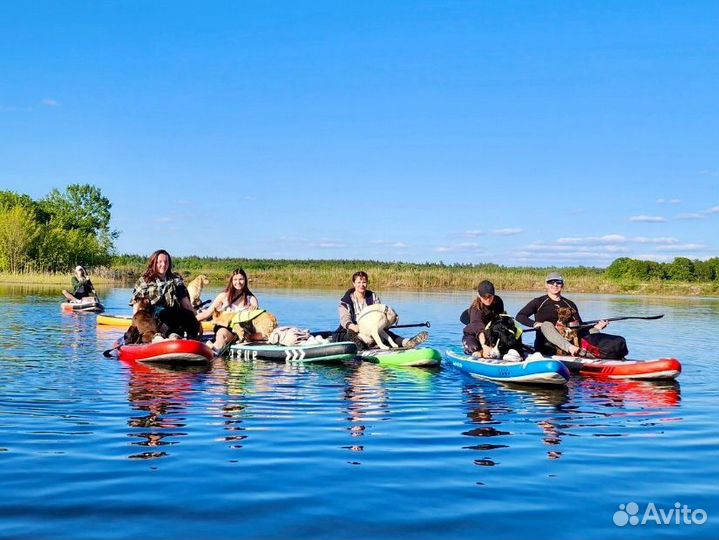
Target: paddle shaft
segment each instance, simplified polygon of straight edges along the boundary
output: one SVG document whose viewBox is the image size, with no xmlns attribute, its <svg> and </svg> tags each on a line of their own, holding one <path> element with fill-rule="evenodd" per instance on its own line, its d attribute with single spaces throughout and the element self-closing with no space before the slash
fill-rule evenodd
<svg viewBox="0 0 719 540">
<path fill-rule="evenodd" d="M 661 318 L 665 315 L 661 314 L 660 315 L 650 316 L 631 316 L 610 318 L 588 321 L 583 322 L 581 325 L 575 326 L 570 326 L 570 328 L 575 329 L 581 329 L 588 328 L 593 326 L 597 323 L 603 320 L 609 322 L 625 320 L 633 319 L 646 320 L 656 320 Z M 530 329 L 523 329 L 523 333 L 533 332 L 537 330 L 535 327 Z"/>
<path fill-rule="evenodd" d="M 386 328 L 389 330 L 393 330 L 399 328 L 427 327 L 427 328 L 431 327 L 431 323 L 428 321 L 421 323 L 417 323 L 401 325 L 397 325 Z M 311 332 L 312 335 L 322 336 L 320 337 L 326 338 L 335 333 L 335 331 L 327 330 L 329 331 L 319 331 Z"/>
</svg>

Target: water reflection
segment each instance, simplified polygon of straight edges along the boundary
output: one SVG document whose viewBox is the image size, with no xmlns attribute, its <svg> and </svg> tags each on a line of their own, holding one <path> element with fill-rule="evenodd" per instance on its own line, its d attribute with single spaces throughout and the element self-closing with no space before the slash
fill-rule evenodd
<svg viewBox="0 0 719 540">
<path fill-rule="evenodd" d="M 385 376 L 386 371 L 378 365 L 367 362 L 360 362 L 351 367 L 346 377 L 343 398 L 345 405 L 344 413 L 349 424 L 347 429 L 351 437 L 356 438 L 363 437 L 369 424 L 386 420 L 390 413 L 388 403 L 388 399 Z M 364 446 L 358 443 L 343 447 L 354 452 L 360 452 L 364 450 Z"/>
<path fill-rule="evenodd" d="M 129 437 L 142 439 L 131 444 L 146 449 L 138 453 L 130 455 L 129 459 L 154 459 L 170 455 L 164 447 L 176 444 L 180 442 L 172 439 L 188 435 L 184 430 L 187 421 L 186 411 L 193 386 L 202 373 L 207 371 L 207 367 L 155 365 L 132 362 L 126 362 L 130 376 L 128 382 L 128 400 L 141 415 L 129 417 L 128 424 L 131 429 Z"/>
<path fill-rule="evenodd" d="M 547 459 L 556 460 L 563 456 L 562 441 L 568 436 L 616 437 L 658 435 L 656 428 L 682 419 L 666 415 L 668 409 L 678 407 L 681 402 L 680 384 L 675 381 L 641 381 L 581 379 L 575 377 L 568 388 L 547 388 L 513 385 L 494 386 L 483 382 L 467 383 L 463 388 L 463 396 L 470 428 L 462 432 L 463 436 L 472 437 L 482 441 L 462 448 L 482 453 L 482 457 L 474 459 L 475 464 L 481 466 L 495 466 L 499 464 L 494 455 L 496 451 L 511 448 L 513 440 L 529 435 L 520 418 L 531 418 L 539 430 L 542 444 L 547 447 Z M 638 418 L 641 422 L 628 422 L 627 418 Z"/>
</svg>

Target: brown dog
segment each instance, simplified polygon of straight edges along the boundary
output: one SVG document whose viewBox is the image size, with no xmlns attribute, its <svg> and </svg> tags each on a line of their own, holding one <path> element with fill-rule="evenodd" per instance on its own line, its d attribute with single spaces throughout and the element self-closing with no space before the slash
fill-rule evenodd
<svg viewBox="0 0 719 540">
<path fill-rule="evenodd" d="M 151 343 L 157 336 L 162 337 L 158 322 L 150 313 L 150 305 L 149 300 L 145 299 L 138 300 L 138 309 L 132 318 L 132 327 L 136 328 L 137 336 L 137 342 L 144 343 Z M 132 333 L 131 330 L 127 332 Z"/>
<path fill-rule="evenodd" d="M 191 304 L 195 307 L 201 303 L 201 296 L 202 290 L 204 286 L 209 284 L 209 278 L 204 274 L 199 274 L 187 285 L 187 289 L 189 294 Z"/>
<path fill-rule="evenodd" d="M 576 322 L 577 311 L 570 307 L 558 307 L 558 323 L 555 325 L 560 334 L 571 343 L 577 347 L 581 347 L 581 343 L 578 328 L 570 326 L 571 322 Z M 558 350 L 558 354 L 567 354 L 563 351 Z"/>
<path fill-rule="evenodd" d="M 237 313 L 230 322 L 230 328 L 238 337 L 240 342 L 259 341 L 267 341 L 271 333 L 278 325 L 277 318 L 271 313 L 261 309 L 259 310 L 250 310 Z"/>
</svg>

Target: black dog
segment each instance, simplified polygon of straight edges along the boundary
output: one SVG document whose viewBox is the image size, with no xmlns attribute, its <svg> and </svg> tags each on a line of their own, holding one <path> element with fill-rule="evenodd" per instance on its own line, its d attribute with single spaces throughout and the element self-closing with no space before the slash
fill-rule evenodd
<svg viewBox="0 0 719 540">
<path fill-rule="evenodd" d="M 484 331 L 487 345 L 493 348 L 497 347 L 501 356 L 504 356 L 510 349 L 514 349 L 522 356 L 525 351 L 525 347 L 522 342 L 521 337 L 521 333 L 514 320 L 509 316 L 505 314 L 501 314 L 487 324 Z"/>
</svg>

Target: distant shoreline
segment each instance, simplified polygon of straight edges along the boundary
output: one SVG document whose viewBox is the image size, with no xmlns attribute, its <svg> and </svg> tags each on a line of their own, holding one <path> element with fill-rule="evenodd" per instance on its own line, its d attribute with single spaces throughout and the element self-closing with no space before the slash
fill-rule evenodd
<svg viewBox="0 0 719 540">
<path fill-rule="evenodd" d="M 352 273 L 357 270 L 365 270 L 370 275 L 370 287 L 375 290 L 464 291 L 473 291 L 480 280 L 487 279 L 493 282 L 497 291 L 535 291 L 540 294 L 543 290 L 547 269 L 531 268 L 518 269 L 495 267 L 479 269 L 471 267 L 449 267 L 425 268 L 413 265 L 374 263 L 359 263 L 350 270 L 345 267 L 347 263 L 343 262 L 337 267 L 326 265 L 301 265 L 296 267 L 288 264 L 281 264 L 274 268 L 253 268 L 253 264 L 243 265 L 250 278 L 250 287 L 297 288 L 328 288 L 341 289 L 350 287 Z M 640 295 L 678 297 L 719 297 L 719 282 L 703 282 L 614 280 L 602 275 L 602 270 L 582 268 L 558 269 L 567 282 L 566 293 L 586 293 Z M 71 274 L 55 273 L 0 273 L 0 285 L 11 285 L 69 288 Z M 96 286 L 132 286 L 142 268 L 119 268 L 90 270 L 91 278 Z M 178 264 L 175 269 L 188 281 L 202 273 L 210 277 L 210 288 L 224 287 L 231 272 L 224 268 L 203 267 L 190 269 Z"/>
</svg>

